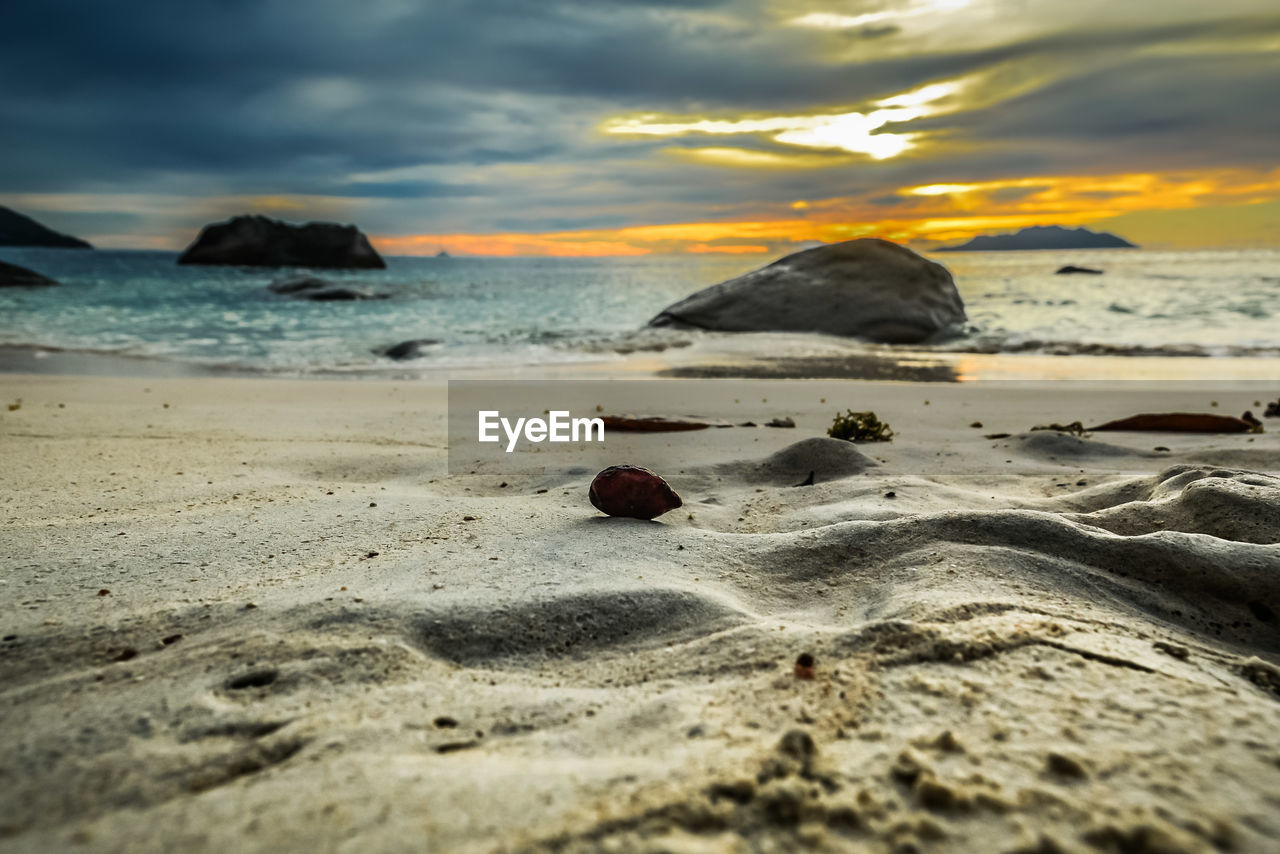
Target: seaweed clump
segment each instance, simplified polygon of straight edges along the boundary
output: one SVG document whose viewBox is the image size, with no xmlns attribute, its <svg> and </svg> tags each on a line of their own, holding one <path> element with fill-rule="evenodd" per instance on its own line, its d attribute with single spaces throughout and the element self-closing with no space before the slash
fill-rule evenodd
<svg viewBox="0 0 1280 854">
<path fill-rule="evenodd" d="M 1036 425 L 1031 428 L 1032 431 L 1051 431 L 1064 433 L 1078 437 L 1085 437 L 1089 435 L 1088 431 L 1081 421 L 1075 421 L 1068 424 L 1063 424 L 1055 422 L 1047 425 Z"/>
<path fill-rule="evenodd" d="M 827 432 L 830 437 L 854 442 L 873 441 L 891 441 L 894 433 L 888 424 L 880 421 L 873 411 L 859 412 L 848 410 L 843 414 L 837 414 Z"/>
</svg>

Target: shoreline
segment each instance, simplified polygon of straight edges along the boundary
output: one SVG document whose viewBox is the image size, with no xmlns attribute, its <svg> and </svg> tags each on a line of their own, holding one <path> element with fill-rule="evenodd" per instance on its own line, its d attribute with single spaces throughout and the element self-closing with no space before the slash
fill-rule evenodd
<svg viewBox="0 0 1280 854">
<path fill-rule="evenodd" d="M 598 359 L 513 365 L 432 365 L 429 357 L 374 369 L 292 371 L 203 364 L 159 357 L 32 346 L 0 345 L 0 375 L 19 375 L 198 378 L 205 377 L 361 381 L 383 379 L 391 381 L 442 381 L 452 377 L 472 379 L 537 378 L 591 379 L 604 376 L 700 379 L 819 379 L 942 383 L 1002 380 L 1063 381 L 1111 380 L 1119 376 L 1136 381 L 1275 382 L 1280 389 L 1275 359 L 1247 357 L 1124 355 L 1050 355 L 1031 353 L 977 353 L 918 350 L 852 352 L 840 355 L 784 356 L 765 358 L 743 352 L 719 353 L 684 347 L 602 353 Z"/>
</svg>

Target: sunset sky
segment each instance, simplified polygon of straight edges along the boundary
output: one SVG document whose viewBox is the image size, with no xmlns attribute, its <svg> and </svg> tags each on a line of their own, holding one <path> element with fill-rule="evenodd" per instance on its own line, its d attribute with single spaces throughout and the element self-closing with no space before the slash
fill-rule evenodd
<svg viewBox="0 0 1280 854">
<path fill-rule="evenodd" d="M 183 248 L 203 223 L 251 210 L 295 221 L 319 219 L 356 222 L 385 254 L 630 255 L 660 252 L 775 254 L 801 243 L 877 235 L 923 248 L 1035 224 L 1084 225 L 1114 231 L 1146 247 L 1280 246 L 1280 8 L 1271 0 L 788 0 L 209 0 L 118 3 L 51 1 L 10 5 L 0 15 L 0 142 L 0 202 L 104 247 Z"/>
</svg>

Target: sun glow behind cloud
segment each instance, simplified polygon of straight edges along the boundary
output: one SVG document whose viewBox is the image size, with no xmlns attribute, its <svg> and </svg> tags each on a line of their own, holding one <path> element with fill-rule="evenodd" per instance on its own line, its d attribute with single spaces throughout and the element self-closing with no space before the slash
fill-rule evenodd
<svg viewBox="0 0 1280 854">
<path fill-rule="evenodd" d="M 970 81 L 957 79 L 927 85 L 872 102 L 866 110 L 802 115 L 726 118 L 705 118 L 646 115 L 612 119 L 604 124 L 603 129 L 607 134 L 639 136 L 680 137 L 695 135 L 761 135 L 786 146 L 826 150 L 838 150 L 865 155 L 874 160 L 884 160 L 901 155 L 918 144 L 921 134 L 881 132 L 886 125 L 946 114 L 954 98 L 966 88 Z M 763 159 L 743 155 L 740 166 L 767 165 Z"/>
<path fill-rule="evenodd" d="M 900 9 L 891 9 L 854 15 L 849 15 L 827 12 L 811 12 L 797 17 L 789 21 L 792 25 L 811 28 L 840 30 L 851 29 L 934 13 L 959 10 L 969 6 L 973 0 L 928 0 Z"/>
<path fill-rule="evenodd" d="M 673 147 L 662 150 L 664 154 L 684 161 L 708 165 L 736 168 L 779 169 L 812 169 L 825 168 L 849 162 L 851 158 L 846 155 L 823 153 L 784 153 L 729 147 L 711 147 L 691 148 Z"/>
<path fill-rule="evenodd" d="M 938 196 L 964 193 L 976 189 L 981 185 L 971 184 L 933 184 L 909 188 L 905 192 L 911 195 L 926 196 Z"/>
</svg>

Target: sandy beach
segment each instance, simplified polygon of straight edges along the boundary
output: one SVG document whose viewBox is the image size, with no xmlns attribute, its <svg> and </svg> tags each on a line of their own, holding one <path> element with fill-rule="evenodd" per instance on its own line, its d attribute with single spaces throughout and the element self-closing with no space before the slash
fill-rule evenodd
<svg viewBox="0 0 1280 854">
<path fill-rule="evenodd" d="M 1054 387 L 977 397 L 955 385 L 789 381 L 767 404 L 705 402 L 707 418 L 794 416 L 795 429 L 739 428 L 625 440 L 690 444 L 698 463 L 663 472 L 686 506 L 653 522 L 603 518 L 585 500 L 590 473 L 447 475 L 445 385 L 429 382 L 3 375 L 0 444 L 4 477 L 0 746 L 0 851 L 666 851 L 1265 852 L 1280 849 L 1280 432 L 1223 436 L 1026 432 L 1063 412 L 1088 420 L 1179 408 L 1235 414 L 1254 405 L 1254 389 L 1149 383 L 1125 396 Z M 856 445 L 823 437 L 834 411 L 868 401 L 898 431 L 893 442 Z M 800 654 L 814 656 L 813 679 L 794 667 Z"/>
</svg>

